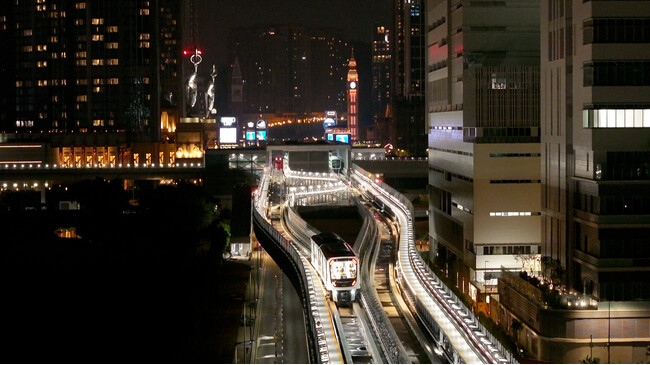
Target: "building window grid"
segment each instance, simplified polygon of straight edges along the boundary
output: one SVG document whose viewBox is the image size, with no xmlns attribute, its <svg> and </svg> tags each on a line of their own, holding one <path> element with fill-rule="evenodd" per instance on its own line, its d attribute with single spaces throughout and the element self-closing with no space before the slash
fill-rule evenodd
<svg viewBox="0 0 650 365">
<path fill-rule="evenodd" d="M 482 247 L 482 255 L 507 255 L 530 254 L 537 254 L 541 253 L 541 249 L 540 245 L 534 245 L 511 244 L 507 245 L 501 245 L 479 246 L 477 247 Z"/>
<path fill-rule="evenodd" d="M 539 126 L 539 70 L 535 67 L 475 67 L 474 76 L 477 81 L 475 90 L 476 98 L 476 121 L 477 127 L 508 127 Z"/>
</svg>

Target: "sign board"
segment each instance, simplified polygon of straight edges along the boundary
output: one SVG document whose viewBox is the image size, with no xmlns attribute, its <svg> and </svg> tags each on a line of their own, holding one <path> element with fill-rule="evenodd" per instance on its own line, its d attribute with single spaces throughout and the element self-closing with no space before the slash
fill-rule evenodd
<svg viewBox="0 0 650 365">
<path fill-rule="evenodd" d="M 334 136 L 334 140 L 338 142 L 349 143 L 350 141 L 350 134 L 337 134 Z"/>
<path fill-rule="evenodd" d="M 263 141 L 267 140 L 267 132 L 265 131 L 257 131 L 257 139 L 261 141 Z"/>
<path fill-rule="evenodd" d="M 323 124 L 324 128 L 325 129 L 336 126 L 337 115 L 337 111 L 326 111 L 325 113 L 326 117 Z"/>
<path fill-rule="evenodd" d="M 219 131 L 219 140 L 220 144 L 236 144 L 237 142 L 237 128 L 220 128 Z"/>
<path fill-rule="evenodd" d="M 257 129 L 266 129 L 266 122 L 262 119 L 261 119 L 257 121 Z"/>
<path fill-rule="evenodd" d="M 328 117 L 324 120 L 323 125 L 324 129 L 333 128 L 336 124 L 336 120 L 330 117 Z"/>
<path fill-rule="evenodd" d="M 256 137 L 256 132 L 254 131 L 247 131 L 246 134 L 246 140 L 249 141 L 254 141 Z"/>
<path fill-rule="evenodd" d="M 220 120 L 220 125 L 223 127 L 235 127 L 237 122 L 235 117 L 221 117 Z"/>
</svg>

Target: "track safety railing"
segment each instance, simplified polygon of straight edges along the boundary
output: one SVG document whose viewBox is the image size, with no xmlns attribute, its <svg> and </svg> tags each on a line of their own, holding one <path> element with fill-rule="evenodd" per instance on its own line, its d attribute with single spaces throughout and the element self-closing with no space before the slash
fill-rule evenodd
<svg viewBox="0 0 650 365">
<path fill-rule="evenodd" d="M 403 226 L 400 232 L 400 245 L 406 244 L 408 249 L 408 263 L 420 283 L 445 311 L 445 314 L 458 330 L 462 337 L 474 348 L 479 350 L 481 362 L 492 363 L 518 363 L 513 356 L 477 319 L 474 315 L 439 278 L 435 275 L 424 261 L 415 247 L 412 220 L 414 210 L 411 202 L 402 194 L 383 182 L 378 182 L 371 178 L 372 174 L 353 164 L 352 174 L 354 178 L 360 179 L 376 188 L 388 200 L 404 212 L 407 217 L 408 223 L 405 232 Z M 409 285 L 400 285 L 405 295 L 406 302 L 422 321 L 450 361 L 455 362 L 463 361 L 457 356 L 459 349 L 452 349 L 450 344 L 442 338 L 442 329 L 428 310 L 422 298 L 418 297 Z M 404 283 L 403 273 L 397 269 L 401 263 L 397 262 L 396 267 L 397 275 L 401 282 Z M 402 247 L 399 252 L 403 252 Z"/>
<path fill-rule="evenodd" d="M 313 278 L 311 272 L 305 269 L 309 264 L 304 256 L 298 252 L 294 245 L 279 232 L 272 225 L 265 217 L 266 204 L 267 202 L 265 198 L 268 191 L 268 181 L 267 174 L 264 174 L 255 195 L 253 214 L 254 223 L 267 235 L 276 242 L 288 257 L 289 264 L 293 266 L 293 270 L 298 274 L 296 289 L 300 293 L 303 300 L 303 314 L 307 328 L 310 362 L 315 363 L 329 363 L 330 359 L 328 347 L 324 340 L 324 332 L 321 319 L 321 314 L 316 303 L 316 292 L 315 281 L 320 280 L 317 278 Z"/>
</svg>

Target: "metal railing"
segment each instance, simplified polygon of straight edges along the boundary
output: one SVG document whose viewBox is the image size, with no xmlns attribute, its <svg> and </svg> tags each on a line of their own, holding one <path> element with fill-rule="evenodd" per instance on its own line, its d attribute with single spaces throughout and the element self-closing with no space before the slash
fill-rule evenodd
<svg viewBox="0 0 650 365">
<path fill-rule="evenodd" d="M 308 264 L 305 257 L 298 252 L 293 244 L 274 228 L 264 215 L 265 206 L 261 197 L 265 197 L 268 190 L 268 182 L 267 175 L 264 173 L 258 192 L 255 197 L 253 213 L 253 221 L 255 226 L 277 244 L 278 248 L 282 250 L 287 257 L 287 261 L 295 275 L 296 282 L 293 283 L 301 298 L 303 306 L 303 315 L 307 328 L 307 334 L 309 346 L 309 352 L 310 362 L 315 363 L 325 363 L 329 362 L 329 355 L 327 346 L 319 345 L 318 338 L 323 332 L 320 320 L 320 315 L 318 307 L 316 306 L 314 280 L 309 272 L 304 268 Z"/>
<path fill-rule="evenodd" d="M 416 276 L 418 280 L 427 291 L 442 307 L 446 309 L 445 314 L 452 323 L 459 329 L 458 331 L 469 343 L 478 348 L 486 347 L 491 351 L 489 358 L 484 351 L 480 352 L 487 362 L 499 362 L 517 363 L 512 354 L 488 331 L 484 327 L 464 304 L 432 271 L 424 261 L 415 247 L 412 220 L 414 211 L 412 203 L 399 192 L 383 182 L 377 182 L 369 178 L 372 174 L 353 164 L 353 171 L 365 178 L 367 182 L 379 188 L 384 197 L 403 210 L 407 218 L 407 227 L 400 228 L 400 245 L 405 243 L 408 248 L 408 262 Z M 434 339 L 440 344 L 444 343 L 440 326 L 429 312 L 424 302 L 413 292 L 409 285 L 401 285 L 407 303 L 423 322 Z M 459 361 L 453 352 L 459 353 L 456 348 L 450 353 L 450 344 L 442 349 L 451 361 Z M 480 344 L 475 334 L 480 333 L 485 337 L 489 344 Z M 452 309 L 459 313 L 463 313 L 463 317 L 467 317 L 467 321 L 461 320 L 451 313 Z M 398 270 L 397 275 L 402 283 L 404 282 L 403 273 Z"/>
</svg>

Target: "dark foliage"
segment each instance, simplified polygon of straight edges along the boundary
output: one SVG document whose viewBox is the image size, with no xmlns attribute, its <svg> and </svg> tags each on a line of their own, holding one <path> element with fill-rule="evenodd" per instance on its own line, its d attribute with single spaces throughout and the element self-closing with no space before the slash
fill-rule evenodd
<svg viewBox="0 0 650 365">
<path fill-rule="evenodd" d="M 196 348 L 201 332 L 218 330 L 216 321 L 206 319 L 207 314 L 219 301 L 217 286 L 227 274 L 222 269 L 221 257 L 227 240 L 227 228 L 213 210 L 215 203 L 197 187 L 187 185 L 153 188 L 139 191 L 139 205 L 129 203 L 134 194 L 123 190 L 121 182 L 90 181 L 71 186 L 69 190 L 70 196 L 81 203 L 82 210 L 65 212 L 48 209 L 44 211 L 0 212 L 0 278 L 0 295 L 3 299 L 0 308 L 0 319 L 4 343 L 3 358 L 6 362 L 31 363 L 95 363 L 99 362 L 125 363 L 211 362 Z M 54 230 L 59 227 L 76 227 L 81 239 L 65 239 L 54 236 Z M 207 249 L 196 250 L 201 241 Z M 206 329 L 204 324 L 209 322 L 212 328 Z"/>
</svg>

